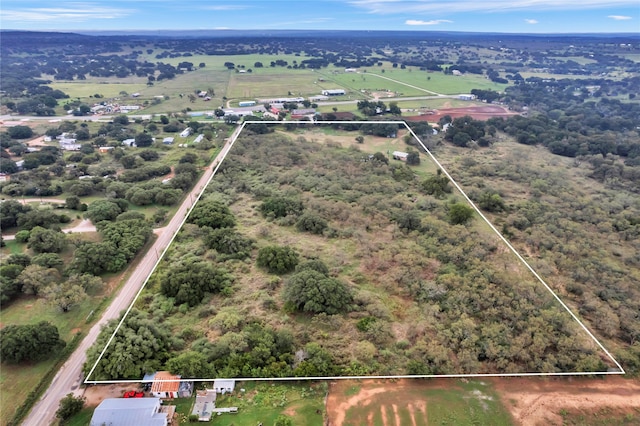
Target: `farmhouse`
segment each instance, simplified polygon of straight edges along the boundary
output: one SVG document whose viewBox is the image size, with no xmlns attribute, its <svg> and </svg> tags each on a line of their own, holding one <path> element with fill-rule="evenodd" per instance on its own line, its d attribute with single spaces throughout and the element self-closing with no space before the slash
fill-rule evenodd
<svg viewBox="0 0 640 426">
<path fill-rule="evenodd" d="M 408 153 L 399 151 L 394 151 L 392 155 L 395 160 L 406 161 L 408 156 Z"/>
<path fill-rule="evenodd" d="M 159 398 L 109 398 L 102 401 L 95 410 L 90 422 L 90 426 L 100 426 L 104 425 L 117 426 L 168 426 L 170 415 L 172 410 L 162 410 L 169 407 L 162 407 Z"/>
<path fill-rule="evenodd" d="M 338 96 L 345 95 L 346 93 L 344 89 L 329 89 L 327 90 L 322 90 L 321 93 L 322 95 L 329 96 Z"/>
<path fill-rule="evenodd" d="M 475 95 L 471 94 L 460 94 L 458 97 L 459 100 L 470 101 L 475 99 L 476 97 Z"/>
<path fill-rule="evenodd" d="M 171 374 L 167 371 L 158 371 L 153 377 L 153 381 L 151 387 L 151 392 L 154 397 L 159 398 L 174 398 L 191 397 L 193 390 L 193 382 L 189 381 L 180 381 L 181 376 Z"/>
</svg>

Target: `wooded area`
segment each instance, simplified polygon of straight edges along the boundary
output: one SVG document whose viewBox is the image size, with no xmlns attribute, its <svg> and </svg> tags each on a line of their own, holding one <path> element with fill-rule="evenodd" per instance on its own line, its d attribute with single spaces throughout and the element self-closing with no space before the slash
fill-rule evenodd
<svg viewBox="0 0 640 426">
<path fill-rule="evenodd" d="M 603 371 L 612 365 L 561 307 L 505 247 L 463 201 L 431 165 L 409 167 L 396 160 L 379 161 L 365 151 L 374 136 L 357 145 L 353 131 L 344 148 L 329 135 L 318 141 L 318 132 L 301 129 L 289 134 L 277 129 L 271 134 L 258 134 L 248 131 L 239 139 L 184 228 L 135 306 L 142 318 L 172 336 L 161 345 L 164 350 L 124 372 L 111 370 L 106 366 L 120 364 L 109 354 L 138 340 L 135 327 L 125 326 L 97 369 L 94 379 L 135 378 L 144 365 L 163 365 L 184 376 L 261 377 L 390 374 L 431 374 L 488 372 L 527 372 Z M 522 174 L 535 172 L 518 161 L 496 165 L 505 150 L 529 149 L 504 137 L 490 148 L 475 150 L 440 144 L 436 151 L 484 207 L 563 297 L 567 295 L 606 340 L 622 347 L 614 351 L 631 371 L 637 368 L 637 321 L 628 315 L 634 308 L 633 288 L 623 284 L 625 273 L 620 273 L 616 291 L 626 291 L 625 297 L 613 296 L 608 281 L 576 276 L 586 269 L 570 262 L 594 262 L 592 255 L 561 255 L 544 248 L 550 238 L 557 242 L 559 217 L 573 230 L 578 219 L 563 211 L 576 202 L 545 204 L 560 192 L 554 185 L 574 169 L 551 168 L 549 174 L 537 173 L 535 179 L 521 179 L 515 170 Z M 617 256 L 616 267 L 635 277 L 633 243 L 627 239 Z M 494 176 L 537 193 L 532 200 L 522 200 Z M 216 240 L 223 235 L 241 243 L 231 253 L 216 249 Z M 167 288 L 167 283 L 178 280 L 192 291 L 188 300 Z M 198 283 L 219 283 L 203 289 L 188 277 L 205 267 L 210 271 Z M 621 215 L 637 214 L 640 207 L 629 198 Z M 98 344 L 92 349 L 87 366 L 91 367 L 102 347 Z M 598 295 L 607 294 L 609 301 L 616 300 L 617 311 L 606 306 Z M 603 332 L 601 308 L 609 319 L 609 335 Z M 540 160 L 554 165 L 553 155 L 538 153 Z M 196 372 L 182 360 L 197 357 Z M 598 200 L 595 192 L 587 192 L 584 200 Z M 548 264 L 566 260 L 562 270 Z"/>
</svg>

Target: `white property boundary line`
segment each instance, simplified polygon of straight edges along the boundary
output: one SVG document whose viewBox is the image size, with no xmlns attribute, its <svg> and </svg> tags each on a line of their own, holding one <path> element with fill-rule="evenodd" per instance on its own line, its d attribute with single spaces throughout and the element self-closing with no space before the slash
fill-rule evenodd
<svg viewBox="0 0 640 426">
<path fill-rule="evenodd" d="M 422 141 L 404 121 L 258 121 L 244 121 L 236 131 L 235 135 L 226 147 L 226 151 L 216 166 L 211 176 L 186 214 L 167 245 L 163 250 L 152 269 L 116 327 L 84 381 L 85 384 L 143 383 L 143 380 L 89 380 L 121 326 L 169 248 L 213 178 L 247 124 L 274 124 L 283 125 L 290 124 L 308 125 L 329 124 L 390 124 L 403 125 L 419 143 L 432 160 L 443 172 L 470 205 L 535 277 L 551 294 L 616 366 L 620 371 L 567 372 L 547 373 L 526 372 L 522 373 L 492 373 L 460 374 L 424 375 L 366 376 L 342 376 L 308 377 L 252 378 L 228 378 L 233 380 L 246 381 L 285 381 L 318 380 L 367 379 L 451 378 L 515 377 L 581 376 L 600 375 L 622 375 L 627 374 L 619 363 L 603 345 L 520 254 L 486 217 L 472 201 L 448 172 L 429 150 Z M 210 382 L 226 378 L 188 378 L 192 381 Z M 179 380 L 159 380 L 163 382 L 175 382 Z"/>
</svg>

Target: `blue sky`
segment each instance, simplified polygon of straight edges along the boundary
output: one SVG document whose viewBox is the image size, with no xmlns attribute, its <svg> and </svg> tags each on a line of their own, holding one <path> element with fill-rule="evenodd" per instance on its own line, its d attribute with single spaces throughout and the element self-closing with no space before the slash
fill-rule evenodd
<svg viewBox="0 0 640 426">
<path fill-rule="evenodd" d="M 47 0 L 3 0 L 0 4 L 0 29 L 42 30 L 147 30 L 170 29 L 180 30 L 233 29 L 327 29 L 378 30 L 452 31 L 527 33 L 608 32 L 625 32 L 640 33 L 640 0 L 314 0 L 89 0 L 85 1 Z"/>
</svg>

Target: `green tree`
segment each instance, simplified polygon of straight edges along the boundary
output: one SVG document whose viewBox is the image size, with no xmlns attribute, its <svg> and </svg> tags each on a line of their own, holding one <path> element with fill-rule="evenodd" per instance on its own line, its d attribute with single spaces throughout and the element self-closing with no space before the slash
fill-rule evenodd
<svg viewBox="0 0 640 426">
<path fill-rule="evenodd" d="M 287 281 L 283 294 L 285 302 L 289 303 L 299 310 L 305 312 L 335 314 L 341 313 L 349 309 L 353 299 L 350 290 L 345 284 L 338 280 L 327 276 L 315 270 L 304 270 L 295 274 Z"/>
<path fill-rule="evenodd" d="M 442 172 L 439 168 L 436 175 L 429 176 L 420 184 L 424 192 L 437 198 L 443 198 L 447 194 L 452 192 L 452 189 L 450 185 L 449 180 Z"/>
<path fill-rule="evenodd" d="M 31 230 L 27 246 L 37 253 L 58 253 L 62 251 L 66 245 L 66 235 L 62 232 L 36 226 L 36 227 Z"/>
<path fill-rule="evenodd" d="M 7 131 L 9 135 L 12 139 L 24 139 L 31 138 L 34 134 L 32 129 L 28 126 L 17 125 L 17 126 L 9 127 Z"/>
<path fill-rule="evenodd" d="M 168 360 L 165 367 L 173 374 L 181 375 L 182 378 L 196 378 L 209 377 L 214 373 L 212 365 L 208 361 L 206 356 L 200 352 L 192 351 L 188 351 Z"/>
<path fill-rule="evenodd" d="M 299 259 L 298 253 L 292 247 L 272 246 L 267 246 L 262 248 L 258 252 L 257 261 L 257 265 L 265 269 L 271 273 L 282 274 L 292 271 L 298 263 Z"/>
<path fill-rule="evenodd" d="M 132 309 L 106 350 L 102 359 L 97 365 L 91 378 L 97 380 L 108 380 L 125 378 L 138 379 L 148 372 L 158 370 L 169 356 L 169 352 L 172 348 L 172 342 L 170 331 L 165 327 L 158 324 L 157 320 L 149 318 L 149 314 Z M 87 360 L 83 368 L 85 375 L 91 370 L 102 350 L 113 333 L 119 320 L 112 320 L 101 331 L 95 344 L 87 351 Z"/>
<path fill-rule="evenodd" d="M 72 393 L 68 393 L 61 401 L 60 399 L 59 407 L 55 414 L 57 418 L 64 422 L 69 419 L 76 414 L 81 411 L 85 404 L 86 398 L 82 397 L 75 397 Z"/>
<path fill-rule="evenodd" d="M 18 217 L 22 214 L 27 212 L 31 210 L 31 207 L 27 205 L 24 205 L 18 201 L 12 200 L 4 200 L 1 205 L 0 226 L 3 229 L 5 229 L 17 226 L 18 222 Z M 4 162 L 4 159 L 1 161 Z"/>
<path fill-rule="evenodd" d="M 60 339 L 57 327 L 45 321 L 36 324 L 28 325 L 17 325 L 11 324 L 6 326 L 0 330 L 0 355 L 2 362 L 13 363 L 19 363 L 25 361 L 39 361 L 47 358 L 65 346 L 65 342 Z"/>
<path fill-rule="evenodd" d="M 417 212 L 413 211 L 405 211 L 399 214 L 397 219 L 397 223 L 400 228 L 401 229 L 409 231 L 420 229 L 421 225 L 421 219 Z"/>
<path fill-rule="evenodd" d="M 249 257 L 254 244 L 254 241 L 244 236 L 231 228 L 212 229 L 205 237 L 205 242 L 207 246 L 223 254 L 229 255 L 237 259 L 244 259 Z"/>
<path fill-rule="evenodd" d="M 80 210 L 81 208 L 82 203 L 79 197 L 77 196 L 73 195 L 71 196 L 66 198 L 65 201 L 65 207 L 72 210 Z"/>
<path fill-rule="evenodd" d="M 478 203 L 481 208 L 487 211 L 493 212 L 497 212 L 505 210 L 505 205 L 503 200 L 500 195 L 492 191 L 484 191 L 480 196 Z"/>
<path fill-rule="evenodd" d="M 232 280 L 232 276 L 222 269 L 216 268 L 211 264 L 207 262 L 191 259 L 185 260 L 178 264 L 172 264 L 164 274 L 160 277 L 160 287 L 161 291 L 165 296 L 174 298 L 175 304 L 178 305 L 186 303 L 190 306 L 194 306 L 201 303 L 206 293 L 216 293 L 231 285 Z"/>
<path fill-rule="evenodd" d="M 192 211 L 187 220 L 188 223 L 193 223 L 201 227 L 207 226 L 214 229 L 235 227 L 235 217 L 227 206 L 218 201 L 212 200 L 204 200 L 197 204 Z"/>
<path fill-rule="evenodd" d="M 35 255 L 32 259 L 32 264 L 41 266 L 47 268 L 55 268 L 61 270 L 64 265 L 64 261 L 58 254 L 54 253 L 40 253 L 42 254 Z"/>
<path fill-rule="evenodd" d="M 153 137 L 150 135 L 144 132 L 139 132 L 135 137 L 135 142 L 137 147 L 147 147 L 152 145 L 153 141 Z"/>
<path fill-rule="evenodd" d="M 474 212 L 473 208 L 464 203 L 454 203 L 448 206 L 447 218 L 449 222 L 454 225 L 461 224 L 465 224 L 471 220 L 473 216 Z"/>
<path fill-rule="evenodd" d="M 322 234 L 328 226 L 328 224 L 326 220 L 314 213 L 308 212 L 302 215 L 297 222 L 296 225 L 297 230 L 303 232 L 309 232 L 313 234 Z"/>
<path fill-rule="evenodd" d="M 58 270 L 53 268 L 48 268 L 37 265 L 28 265 L 18 276 L 16 280 L 21 286 L 23 293 L 36 296 L 40 295 L 41 291 L 45 288 L 60 280 L 60 275 Z"/>
<path fill-rule="evenodd" d="M 418 152 L 416 151 L 410 151 L 407 156 L 406 163 L 406 164 L 411 165 L 419 165 L 420 163 L 420 157 Z"/>
<path fill-rule="evenodd" d="M 90 204 L 85 215 L 95 224 L 101 221 L 110 221 L 116 219 L 117 216 L 123 212 L 119 204 L 113 201 L 109 200 L 97 200 Z"/>
<path fill-rule="evenodd" d="M 43 288 L 40 293 L 47 301 L 51 305 L 66 313 L 74 306 L 85 300 L 88 296 L 82 287 L 71 280 L 70 280 L 59 283 L 54 283 Z"/>
<path fill-rule="evenodd" d="M 278 196 L 274 197 L 271 197 L 264 200 L 260 207 L 261 212 L 265 217 L 270 216 L 277 218 L 284 217 L 288 215 L 298 215 L 302 213 L 304 207 L 301 201 L 293 198 L 287 197 Z"/>
</svg>

